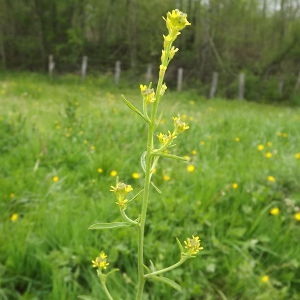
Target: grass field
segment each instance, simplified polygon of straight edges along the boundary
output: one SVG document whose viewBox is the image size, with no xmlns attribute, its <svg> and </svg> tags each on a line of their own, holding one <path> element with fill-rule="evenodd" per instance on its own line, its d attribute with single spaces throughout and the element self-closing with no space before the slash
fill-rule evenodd
<svg viewBox="0 0 300 300">
<path fill-rule="evenodd" d="M 71 75 L 51 80 L 39 74 L 0 74 L 0 299 L 43 299 L 47 300 L 94 299 L 105 299 L 91 262 L 102 248 L 109 256 L 110 266 L 121 269 L 109 283 L 116 300 L 133 300 L 136 271 L 136 237 L 134 231 L 126 229 L 115 231 L 89 231 L 87 227 L 96 222 L 120 221 L 119 213 L 109 189 L 115 182 L 116 176 L 138 189 L 142 184 L 143 175 L 140 165 L 140 155 L 145 150 L 146 132 L 143 122 L 124 105 L 120 95 L 124 94 L 138 106 L 140 101 L 138 84 L 115 87 L 108 77 L 90 78 L 83 82 Z M 178 261 L 177 237 L 181 240 L 196 234 L 200 236 L 204 249 L 199 256 L 167 275 L 183 286 L 183 294 L 159 283 L 146 285 L 145 299 L 160 300 L 172 298 L 182 300 L 234 300 L 300 299 L 300 109 L 251 103 L 242 101 L 204 100 L 195 92 L 176 93 L 169 90 L 162 103 L 161 128 L 168 128 L 174 114 L 180 113 L 190 125 L 188 132 L 176 140 L 177 154 L 191 157 L 190 163 L 162 160 L 153 179 L 163 194 L 153 193 L 149 209 L 145 254 L 160 268 Z"/>
</svg>

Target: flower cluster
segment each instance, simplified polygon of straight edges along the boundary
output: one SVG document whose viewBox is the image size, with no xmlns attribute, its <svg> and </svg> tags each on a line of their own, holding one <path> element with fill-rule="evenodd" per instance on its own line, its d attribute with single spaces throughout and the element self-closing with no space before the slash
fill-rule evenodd
<svg viewBox="0 0 300 300">
<path fill-rule="evenodd" d="M 188 251 L 184 254 L 191 256 L 198 254 L 202 249 L 203 251 L 203 247 L 201 247 L 201 241 L 198 236 L 192 236 L 192 238 L 188 238 L 184 241 L 185 247 L 185 249 Z"/>
<path fill-rule="evenodd" d="M 133 190 L 132 186 L 121 182 L 117 182 L 116 186 L 111 186 L 111 190 L 110 191 L 114 193 L 117 199 L 116 204 L 122 209 L 126 209 L 127 207 L 128 200 L 126 198 L 127 194 Z"/>
<path fill-rule="evenodd" d="M 96 260 L 92 260 L 92 266 L 95 268 L 97 268 L 101 270 L 105 270 L 109 264 L 107 261 L 107 256 L 102 250 L 99 255 L 94 259 Z"/>
</svg>

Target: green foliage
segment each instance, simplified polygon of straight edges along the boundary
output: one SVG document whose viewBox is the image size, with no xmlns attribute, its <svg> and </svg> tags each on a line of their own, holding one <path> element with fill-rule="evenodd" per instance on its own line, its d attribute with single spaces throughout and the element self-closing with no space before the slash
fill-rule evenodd
<svg viewBox="0 0 300 300">
<path fill-rule="evenodd" d="M 113 202 L 108 187 L 115 184 L 115 178 L 109 174 L 114 170 L 129 183 L 139 185 L 141 180 L 130 177 L 133 172 L 143 173 L 134 166 L 139 164 L 137 157 L 143 152 L 143 144 L 139 136 L 147 134 L 140 124 L 139 116 L 128 117 L 128 108 L 123 106 L 119 89 L 112 88 L 107 78 L 89 78 L 83 83 L 71 76 L 58 78 L 53 81 L 34 74 L 16 74 L 1 78 L 0 93 L 0 139 L 1 143 L 0 170 L 1 190 L 0 197 L 0 299 L 33 299 L 70 300 L 82 295 L 81 299 L 103 299 L 104 295 L 89 262 L 98 254 L 99 244 L 111 249 L 109 263 L 112 268 L 117 264 L 121 271 L 112 276 L 113 295 L 118 299 L 132 300 L 134 292 L 134 273 L 136 257 L 132 252 L 135 242 L 134 232 L 127 229 L 116 230 L 113 236 L 110 231 L 87 231 L 91 223 L 118 221 L 118 212 L 111 209 Z M 187 232 L 200 235 L 204 245 L 202 257 L 186 263 L 184 268 L 170 272 L 170 278 L 182 286 L 184 291 L 178 292 L 167 286 L 156 282 L 147 286 L 145 299 L 166 299 L 170 297 L 183 300 L 194 299 L 298 299 L 299 292 L 300 224 L 293 216 L 300 206 L 300 179 L 299 140 L 299 108 L 278 107 L 241 101 L 203 100 L 195 94 L 167 92 L 163 104 L 164 118 L 160 122 L 168 128 L 170 117 L 180 111 L 190 125 L 189 134 L 175 142 L 182 155 L 189 155 L 195 168 L 191 173 L 186 170 L 188 164 L 163 162 L 152 180 L 164 192 L 152 199 L 150 214 L 153 221 L 146 226 L 149 239 L 144 253 L 157 266 L 162 268 L 178 259 L 178 249 L 175 240 L 184 238 Z M 140 101 L 135 89 L 121 90 L 138 106 Z M 274 216 L 269 212 L 274 208 L 280 208 L 280 213 Z M 269 281 L 261 282 L 263 275 L 269 275 Z M 274 176 L 275 182 L 269 181 L 267 176 Z M 258 150 L 257 145 L 262 145 L 264 149 Z M 19 214 L 14 222 L 13 214 Z"/>
</svg>

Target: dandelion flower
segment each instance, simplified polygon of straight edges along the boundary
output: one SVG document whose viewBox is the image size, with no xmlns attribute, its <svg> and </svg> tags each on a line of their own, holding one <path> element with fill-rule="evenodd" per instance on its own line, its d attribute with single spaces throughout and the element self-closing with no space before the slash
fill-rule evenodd
<svg viewBox="0 0 300 300">
<path fill-rule="evenodd" d="M 260 144 L 258 145 L 257 146 L 257 150 L 260 151 L 264 150 L 264 145 Z"/>
<path fill-rule="evenodd" d="M 235 142 L 240 142 L 240 138 L 239 137 L 235 137 L 234 141 L 235 139 Z"/>
<path fill-rule="evenodd" d="M 187 254 L 192 256 L 197 254 L 204 248 L 202 247 L 201 246 L 201 241 L 198 236 L 192 236 L 192 238 L 187 238 L 184 242 L 185 246 L 185 249 L 187 249 Z"/>
<path fill-rule="evenodd" d="M 102 168 L 98 168 L 97 171 L 99 173 L 103 173 L 103 169 Z"/>
<path fill-rule="evenodd" d="M 296 221 L 300 221 L 300 212 L 296 212 L 296 214 L 295 212 L 293 216 Z"/>
<path fill-rule="evenodd" d="M 192 150 L 191 153 L 192 155 L 196 155 L 197 153 L 197 151 L 196 150 Z"/>
<path fill-rule="evenodd" d="M 132 173 L 132 178 L 135 179 L 139 179 L 141 176 L 141 174 L 137 172 L 133 172 L 135 173 Z"/>
<path fill-rule="evenodd" d="M 107 256 L 102 250 L 99 255 L 94 259 L 96 260 L 92 260 L 92 266 L 95 268 L 97 268 L 101 270 L 103 269 L 105 270 L 109 264 L 107 261 Z"/>
<path fill-rule="evenodd" d="M 273 157 L 273 153 L 271 152 L 267 152 L 263 155 L 267 158 L 272 158 Z"/>
<path fill-rule="evenodd" d="M 113 170 L 110 172 L 110 176 L 113 177 L 117 176 L 118 172 L 115 170 Z"/>
<path fill-rule="evenodd" d="M 297 152 L 294 156 L 295 159 L 300 159 L 300 151 L 298 154 Z"/>
<path fill-rule="evenodd" d="M 93 145 L 92 145 L 89 147 L 90 151 L 94 152 L 96 149 L 97 148 Z"/>
<path fill-rule="evenodd" d="M 237 189 L 238 187 L 238 183 L 232 183 L 231 187 L 233 188 L 231 189 Z"/>
<path fill-rule="evenodd" d="M 268 275 L 263 275 L 262 277 L 261 275 L 260 281 L 263 283 L 268 283 L 270 279 Z"/>
<path fill-rule="evenodd" d="M 194 165 L 190 164 L 189 165 L 188 164 L 186 168 L 187 172 L 191 173 L 195 171 L 196 167 Z"/>
<path fill-rule="evenodd" d="M 272 208 L 271 208 L 269 212 L 270 212 L 271 215 L 276 216 L 280 214 L 280 209 L 278 207 L 274 207 Z"/>
<path fill-rule="evenodd" d="M 268 176 L 267 179 L 268 182 L 276 182 L 276 178 L 273 176 Z"/>
<path fill-rule="evenodd" d="M 164 181 L 168 181 L 172 178 L 168 175 L 163 175 L 163 179 Z"/>
<path fill-rule="evenodd" d="M 58 182 L 59 181 L 59 177 L 57 176 L 53 176 L 52 179 L 53 182 Z"/>
<path fill-rule="evenodd" d="M 16 222 L 19 218 L 19 214 L 15 213 L 14 213 L 10 216 L 10 220 L 13 222 Z"/>
</svg>

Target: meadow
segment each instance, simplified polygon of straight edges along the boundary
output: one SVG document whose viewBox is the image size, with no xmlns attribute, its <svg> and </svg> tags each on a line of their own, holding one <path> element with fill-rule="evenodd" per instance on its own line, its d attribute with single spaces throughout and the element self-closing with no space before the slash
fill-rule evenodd
<svg viewBox="0 0 300 300">
<path fill-rule="evenodd" d="M 114 297 L 121 300 L 133 300 L 135 287 L 136 237 L 134 232 L 126 229 L 117 231 L 90 231 L 87 227 L 96 222 L 108 222 L 121 220 L 110 190 L 117 177 L 137 188 L 142 185 L 143 173 L 140 163 L 140 156 L 145 148 L 146 128 L 121 100 L 122 93 L 139 107 L 140 101 L 139 83 L 114 85 L 110 76 L 90 76 L 83 82 L 73 74 L 50 79 L 42 75 L 28 73 L 10 74 L 0 73 L 0 300 L 26 299 L 65 300 L 76 299 L 91 300 L 106 299 L 90 262 L 103 248 L 109 256 L 109 265 L 120 269 L 109 283 Z M 161 267 L 168 266 L 177 260 L 178 252 L 176 238 L 183 240 L 186 236 L 199 235 L 204 248 L 200 255 L 167 275 L 183 286 L 183 292 L 178 292 L 162 284 L 150 284 L 145 287 L 145 300 L 159 300 L 171 298 L 182 300 L 242 300 L 299 299 L 300 289 L 300 108 L 274 106 L 243 101 L 218 99 L 206 100 L 195 91 L 177 92 L 168 90 L 162 104 L 161 128 L 168 128 L 172 116 L 179 112 L 184 120 L 189 123 L 190 129 L 176 141 L 177 154 L 190 157 L 189 162 L 162 161 L 154 176 L 154 182 L 163 193 L 151 195 L 146 231 L 145 255 Z"/>
</svg>

